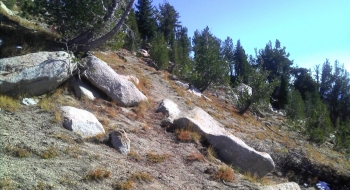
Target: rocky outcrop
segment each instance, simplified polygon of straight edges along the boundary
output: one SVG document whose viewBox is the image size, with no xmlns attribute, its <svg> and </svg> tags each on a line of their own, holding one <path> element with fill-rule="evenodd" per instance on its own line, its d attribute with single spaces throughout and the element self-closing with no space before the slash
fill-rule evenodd
<svg viewBox="0 0 350 190">
<path fill-rule="evenodd" d="M 1 59 L 0 70 L 0 93 L 4 94 L 13 95 L 23 94 L 36 96 L 41 95 L 53 90 L 62 83 L 66 81 L 70 77 L 70 73 L 75 69 L 75 67 L 71 58 L 66 52 L 61 51 L 59 52 L 42 52 L 29 54 L 25 55 L 8 58 Z"/>
<path fill-rule="evenodd" d="M 121 153 L 125 155 L 127 155 L 130 151 L 130 141 L 128 137 L 127 136 L 126 132 L 123 130 L 117 130 L 119 131 L 114 131 L 109 134 L 109 137 L 111 145 Z"/>
<path fill-rule="evenodd" d="M 219 157 L 226 162 L 246 172 L 250 172 L 252 174 L 256 174 L 260 177 L 262 177 L 273 170 L 275 166 L 274 162 L 269 154 L 257 151 L 247 145 L 240 139 L 229 133 L 215 120 L 206 112 L 200 108 L 197 107 L 184 114 L 174 121 L 173 127 L 182 128 L 189 127 L 194 130 L 197 130 L 211 145 L 216 150 Z"/>
<path fill-rule="evenodd" d="M 64 117 L 63 126 L 67 129 L 76 133 L 82 136 L 82 138 L 86 138 L 95 136 L 102 133 L 106 133 L 102 125 L 93 114 L 87 111 L 68 106 L 62 106 L 61 109 Z"/>
<path fill-rule="evenodd" d="M 106 63 L 99 59 L 94 56 L 90 56 L 86 58 L 86 64 L 87 68 L 86 73 L 86 77 L 89 81 L 89 82 L 102 91 L 115 101 L 122 106 L 136 106 L 143 101 L 147 101 L 147 97 L 143 93 L 139 91 L 133 83 L 127 80 L 119 75 L 110 67 Z"/>
<path fill-rule="evenodd" d="M 268 186 L 261 188 L 264 190 L 300 190 L 300 186 L 296 183 L 294 182 L 287 182 L 289 183 L 285 183 L 274 185 Z"/>
<path fill-rule="evenodd" d="M 163 99 L 161 103 L 156 111 L 156 113 L 158 113 L 160 112 L 165 114 L 166 116 L 166 117 L 162 122 L 162 124 L 163 126 L 174 123 L 173 122 L 175 118 L 176 119 L 180 113 L 180 111 L 177 104 L 176 104 L 171 100 L 167 99 Z"/>
</svg>

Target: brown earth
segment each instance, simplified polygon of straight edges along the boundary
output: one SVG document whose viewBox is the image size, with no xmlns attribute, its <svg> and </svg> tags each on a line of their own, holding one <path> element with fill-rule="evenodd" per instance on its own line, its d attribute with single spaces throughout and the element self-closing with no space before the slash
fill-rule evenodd
<svg viewBox="0 0 350 190">
<path fill-rule="evenodd" d="M 176 86 L 167 72 L 159 71 L 147 66 L 145 62 L 126 51 L 122 50 L 118 52 L 95 52 L 96 56 L 105 61 L 118 73 L 133 75 L 139 78 L 140 82 L 137 86 L 149 99 L 148 103 L 144 103 L 134 108 L 122 108 L 114 103 L 103 100 L 89 101 L 85 99 L 78 100 L 67 84 L 63 85 L 54 92 L 38 97 L 44 102 L 37 106 L 28 106 L 22 105 L 14 113 L 2 108 L 0 118 L 1 157 L 0 166 L 0 187 L 7 189 L 116 189 L 126 188 L 132 184 L 132 189 L 260 189 L 267 185 L 277 184 L 289 181 L 294 181 L 300 184 L 308 183 L 313 187 L 307 188 L 301 185 L 303 189 L 314 189 L 313 185 L 317 180 L 326 178 L 338 181 L 338 185 L 344 185 L 349 178 L 350 163 L 342 153 L 336 152 L 326 147 L 317 147 L 307 142 L 305 137 L 290 127 L 284 117 L 277 115 L 271 115 L 261 119 L 248 113 L 242 116 L 237 114 L 228 97 L 228 93 L 222 88 L 212 88 L 204 94 L 213 101 L 208 101 L 192 95 L 181 88 Z M 170 99 L 177 103 L 182 111 L 187 111 L 197 105 L 226 126 L 228 131 L 245 141 L 249 145 L 260 151 L 265 151 L 271 154 L 277 165 L 276 170 L 261 179 L 257 179 L 250 175 L 234 170 L 234 178 L 233 182 L 217 179 L 215 175 L 223 164 L 220 159 L 211 157 L 212 149 L 204 142 L 194 140 L 184 141 L 179 140 L 176 133 L 160 126 L 161 121 L 164 116 L 154 112 L 163 98 Z M 100 120 L 107 132 L 107 135 L 83 140 L 77 135 L 63 128 L 58 108 L 64 105 L 70 105 L 90 111 Z M 127 157 L 108 145 L 108 132 L 115 129 L 124 129 L 131 141 L 131 152 Z M 88 175 L 89 171 L 97 172 L 102 171 L 101 179 L 94 180 L 94 175 Z M 191 160 L 190 155 L 197 155 L 198 159 Z M 266 126 L 267 121 L 271 124 Z"/>
</svg>

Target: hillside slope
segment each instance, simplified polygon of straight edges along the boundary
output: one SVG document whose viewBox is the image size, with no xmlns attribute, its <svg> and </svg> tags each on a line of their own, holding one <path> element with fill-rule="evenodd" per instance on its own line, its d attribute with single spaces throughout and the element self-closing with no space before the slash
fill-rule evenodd
<svg viewBox="0 0 350 190">
<path fill-rule="evenodd" d="M 250 115 L 250 113 L 240 116 L 230 102 L 229 94 L 222 88 L 210 89 L 205 94 L 211 101 L 195 96 L 180 87 L 176 86 L 170 74 L 162 71 L 157 71 L 150 67 L 141 59 L 124 50 L 116 52 L 94 52 L 96 56 L 108 63 L 117 73 L 136 76 L 141 82 L 136 86 L 148 97 L 149 101 L 133 108 L 126 108 L 120 107 L 114 103 L 103 100 L 90 101 L 84 98 L 80 100 L 75 97 L 74 93 L 67 83 L 52 93 L 38 97 L 42 102 L 37 106 L 29 106 L 21 105 L 16 111 L 12 112 L 1 109 L 1 156 L 0 173 L 1 179 L 0 186 L 4 188 L 24 189 L 121 189 L 131 187 L 135 189 L 260 189 L 267 185 L 277 184 L 289 181 L 294 181 L 300 184 L 307 183 L 309 187 L 314 185 L 318 179 L 326 180 L 327 176 L 338 180 L 339 185 L 343 186 L 349 178 L 350 163 L 344 159 L 344 155 L 333 151 L 326 147 L 315 147 L 307 143 L 304 137 L 288 127 L 284 117 L 277 114 L 269 114 L 264 118 Z M 155 112 L 159 104 L 165 97 L 177 103 L 182 111 L 187 111 L 195 106 L 199 106 L 224 125 L 228 131 L 259 151 L 264 151 L 270 153 L 277 164 L 276 170 L 261 179 L 257 179 L 253 176 L 234 170 L 234 181 L 216 180 L 215 176 L 224 163 L 212 156 L 214 151 L 204 142 L 197 140 L 182 141 L 178 136 L 178 132 L 170 131 L 160 125 L 163 115 Z M 123 155 L 109 145 L 108 134 L 84 140 L 80 137 L 62 127 L 62 119 L 58 107 L 68 105 L 87 110 L 94 114 L 103 125 L 106 131 L 117 129 L 125 130 L 131 142 L 131 151 L 128 156 Z M 308 172 L 303 170 L 302 164 L 306 164 Z M 93 179 L 97 176 L 101 176 L 101 179 Z M 314 189 L 308 187 L 301 188 Z"/>
</svg>

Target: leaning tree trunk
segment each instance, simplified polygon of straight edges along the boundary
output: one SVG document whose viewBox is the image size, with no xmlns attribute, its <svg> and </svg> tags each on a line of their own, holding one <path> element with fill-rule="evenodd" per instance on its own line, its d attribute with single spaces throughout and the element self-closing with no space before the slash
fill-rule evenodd
<svg viewBox="0 0 350 190">
<path fill-rule="evenodd" d="M 105 43 L 116 34 L 124 23 L 126 18 L 130 12 L 132 8 L 133 4 L 135 0 L 131 0 L 126 8 L 126 9 L 120 20 L 118 22 L 116 26 L 110 31 L 101 37 L 93 41 L 88 42 L 91 38 L 91 33 L 88 31 L 83 33 L 79 36 L 69 42 L 70 45 L 75 46 L 77 47 L 77 51 L 74 53 L 81 53 L 85 54 L 92 49 L 97 47 Z M 105 18 L 110 18 L 111 12 L 115 11 L 116 4 L 116 0 L 115 0 L 108 14 Z"/>
</svg>

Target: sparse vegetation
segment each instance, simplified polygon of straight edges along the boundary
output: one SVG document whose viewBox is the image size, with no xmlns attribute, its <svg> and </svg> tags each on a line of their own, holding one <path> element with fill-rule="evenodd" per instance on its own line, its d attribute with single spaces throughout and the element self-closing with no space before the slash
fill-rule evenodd
<svg viewBox="0 0 350 190">
<path fill-rule="evenodd" d="M 17 100 L 8 96 L 4 95 L 0 95 L 0 108 L 3 109 L 13 112 L 15 112 L 20 106 L 19 100 Z"/>
<path fill-rule="evenodd" d="M 135 160 L 136 161 L 140 161 L 141 159 L 140 155 L 136 152 L 134 150 L 130 150 L 129 154 L 128 152 L 128 157 L 129 157 Z"/>
<path fill-rule="evenodd" d="M 222 165 L 221 167 L 220 165 L 218 172 L 212 175 L 213 178 L 217 180 L 232 181 L 234 181 L 234 173 L 232 168 L 226 165 Z"/>
<path fill-rule="evenodd" d="M 14 190 L 15 188 L 15 184 L 14 184 L 13 180 L 6 178 L 1 178 L 0 184 L 0 188 L 6 190 Z"/>
<path fill-rule="evenodd" d="M 205 160 L 204 156 L 200 153 L 194 152 L 192 153 L 190 153 L 186 158 L 186 160 L 191 161 L 197 161 L 204 162 Z"/>
<path fill-rule="evenodd" d="M 55 133 L 51 136 L 54 138 L 62 140 L 64 142 L 68 143 L 72 143 L 74 142 L 72 138 L 68 135 L 65 133 L 59 132 L 61 133 Z"/>
<path fill-rule="evenodd" d="M 113 188 L 117 190 L 130 190 L 133 186 L 137 179 L 137 181 L 140 181 L 151 182 L 153 178 L 153 177 L 148 174 L 148 173 L 143 172 L 140 172 L 136 173 L 131 174 L 131 175 L 125 182 L 121 182 L 115 183 L 113 184 Z"/>
<path fill-rule="evenodd" d="M 54 147 L 52 146 L 49 147 L 49 148 L 42 152 L 41 157 L 44 159 L 48 159 L 57 157 L 59 154 L 58 150 Z"/>
<path fill-rule="evenodd" d="M 88 172 L 85 178 L 87 180 L 101 181 L 106 178 L 110 178 L 111 174 L 111 172 L 105 169 L 102 169 L 99 168 L 92 170 Z"/>
<path fill-rule="evenodd" d="M 82 154 L 82 150 L 77 146 L 68 146 L 64 151 L 64 153 L 73 157 L 74 158 L 78 158 L 78 156 Z"/>
<path fill-rule="evenodd" d="M 258 176 L 255 172 L 255 174 L 252 174 L 252 173 L 248 171 L 249 172 L 245 172 L 244 175 L 244 177 L 248 180 L 254 183 L 257 183 L 258 181 Z"/>
<path fill-rule="evenodd" d="M 147 154 L 147 158 L 148 162 L 153 163 L 158 163 L 162 162 L 166 159 L 170 157 L 170 155 L 168 154 L 155 154 L 151 152 L 148 152 Z"/>
<path fill-rule="evenodd" d="M 5 151 L 9 154 L 16 157 L 22 158 L 29 157 L 32 153 L 31 149 L 28 147 L 21 145 L 12 146 L 10 145 L 6 145 L 5 147 Z"/>
<path fill-rule="evenodd" d="M 215 149 L 211 146 L 210 146 L 207 148 L 206 155 L 209 161 L 214 162 L 216 162 L 217 153 L 216 153 Z"/>
<path fill-rule="evenodd" d="M 201 135 L 196 131 L 192 130 L 189 129 L 192 127 L 188 127 L 185 129 L 176 129 L 175 132 L 177 136 L 177 138 L 179 141 L 188 142 L 192 141 L 198 144 L 199 143 L 201 139 Z"/>
</svg>

